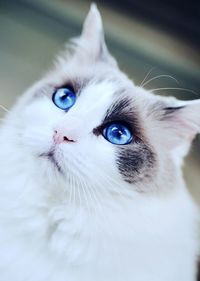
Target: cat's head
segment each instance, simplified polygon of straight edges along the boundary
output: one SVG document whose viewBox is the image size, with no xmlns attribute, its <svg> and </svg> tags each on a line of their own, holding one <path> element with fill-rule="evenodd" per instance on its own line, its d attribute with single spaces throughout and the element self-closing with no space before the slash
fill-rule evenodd
<svg viewBox="0 0 200 281">
<path fill-rule="evenodd" d="M 54 185 L 58 181 L 62 181 L 68 188 L 79 186 L 83 190 L 95 188 L 101 190 L 122 194 L 132 190 L 143 192 L 149 192 L 173 186 L 176 181 L 177 172 L 193 138 L 200 130 L 200 100 L 187 102 L 179 101 L 174 98 L 156 96 L 133 84 L 119 68 L 114 58 L 110 55 L 105 43 L 101 17 L 96 7 L 93 4 L 84 24 L 81 36 L 73 41 L 70 52 L 66 51 L 60 56 L 54 69 L 25 93 L 8 118 L 7 123 L 13 125 L 11 135 L 15 135 L 18 153 L 23 153 L 24 165 L 26 165 L 26 157 L 32 159 L 40 176 L 46 175 Z"/>
</svg>

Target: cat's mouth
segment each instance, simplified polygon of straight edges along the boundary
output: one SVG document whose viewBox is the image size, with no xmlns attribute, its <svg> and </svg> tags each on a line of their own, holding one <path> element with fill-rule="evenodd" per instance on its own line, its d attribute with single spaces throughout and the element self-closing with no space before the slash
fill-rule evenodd
<svg viewBox="0 0 200 281">
<path fill-rule="evenodd" d="M 40 157 L 46 157 L 44 158 L 48 159 L 48 161 L 54 165 L 54 168 L 55 166 L 57 170 L 62 173 L 62 169 L 60 165 L 56 159 L 55 155 L 55 151 L 53 150 L 49 151 L 50 152 L 40 154 Z"/>
</svg>

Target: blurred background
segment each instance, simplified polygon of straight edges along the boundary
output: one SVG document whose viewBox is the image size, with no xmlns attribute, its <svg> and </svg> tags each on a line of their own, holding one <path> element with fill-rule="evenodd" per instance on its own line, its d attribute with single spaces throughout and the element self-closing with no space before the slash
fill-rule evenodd
<svg viewBox="0 0 200 281">
<path fill-rule="evenodd" d="M 107 43 L 111 51 L 117 58 L 120 66 L 138 86 L 143 83 L 146 89 L 156 89 L 154 93 L 165 95 L 173 95 L 182 99 L 195 99 L 200 97 L 200 56 L 199 52 L 200 38 L 200 1 L 156 0 L 131 0 L 115 1 L 96 1 L 103 17 Z M 81 26 L 90 6 L 90 1 L 82 0 L 0 0 L 0 104 L 8 108 L 12 106 L 19 95 L 50 68 L 56 53 L 63 49 L 63 45 L 69 38 L 80 34 Z M 185 166 L 185 177 L 195 200 L 200 204 L 200 138 L 197 136 Z M 0 119 L 5 114 L 0 109 Z"/>
</svg>

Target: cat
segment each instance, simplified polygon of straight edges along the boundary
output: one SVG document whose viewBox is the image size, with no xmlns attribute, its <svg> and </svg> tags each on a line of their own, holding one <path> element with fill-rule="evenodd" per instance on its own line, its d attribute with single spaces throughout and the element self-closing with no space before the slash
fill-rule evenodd
<svg viewBox="0 0 200 281">
<path fill-rule="evenodd" d="M 196 281 L 199 248 L 198 239 L 198 209 L 188 192 L 183 179 L 181 167 L 193 139 L 200 131 L 200 99 L 193 101 L 181 101 L 174 98 L 157 96 L 136 85 L 120 70 L 116 61 L 109 52 L 105 43 L 101 17 L 96 5 L 92 4 L 80 37 L 72 40 L 69 47 L 57 60 L 55 67 L 18 99 L 16 104 L 5 118 L 0 131 L 0 281 L 157 281 Z"/>
</svg>

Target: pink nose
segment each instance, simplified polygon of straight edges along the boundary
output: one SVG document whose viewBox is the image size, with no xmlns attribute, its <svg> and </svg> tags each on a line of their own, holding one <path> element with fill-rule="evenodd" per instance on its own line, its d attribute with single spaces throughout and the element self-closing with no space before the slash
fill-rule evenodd
<svg viewBox="0 0 200 281">
<path fill-rule="evenodd" d="M 55 130 L 54 132 L 53 139 L 55 144 L 59 144 L 65 142 L 76 142 L 72 139 L 71 139 L 68 137 L 62 134 L 62 133 Z"/>
</svg>

